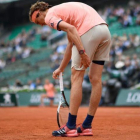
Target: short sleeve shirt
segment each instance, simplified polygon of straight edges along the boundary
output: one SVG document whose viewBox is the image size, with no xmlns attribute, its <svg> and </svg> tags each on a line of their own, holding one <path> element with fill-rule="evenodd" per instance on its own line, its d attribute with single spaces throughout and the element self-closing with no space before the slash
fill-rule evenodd
<svg viewBox="0 0 140 140">
<path fill-rule="evenodd" d="M 63 3 L 59 5 L 53 7 L 49 9 L 46 15 L 45 19 L 45 23 L 49 26 L 54 29 L 59 30 L 59 23 L 62 21 L 64 21 L 76 27 L 77 30 L 80 36 L 82 35 L 90 29 L 95 26 L 101 24 L 106 24 L 106 23 L 96 11 L 91 7 L 83 3 L 77 2 L 69 2 L 67 3 Z"/>
<path fill-rule="evenodd" d="M 48 84 L 44 85 L 44 89 L 45 89 L 48 96 L 50 97 L 54 97 L 54 91 L 53 86 L 54 88 L 53 84 L 49 83 L 51 84 Z"/>
</svg>

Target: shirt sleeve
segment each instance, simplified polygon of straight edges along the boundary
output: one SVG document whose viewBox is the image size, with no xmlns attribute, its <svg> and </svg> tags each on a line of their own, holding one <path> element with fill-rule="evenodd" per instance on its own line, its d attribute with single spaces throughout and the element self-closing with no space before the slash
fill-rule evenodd
<svg viewBox="0 0 140 140">
<path fill-rule="evenodd" d="M 57 30 L 61 31 L 59 28 L 59 23 L 63 20 L 61 18 L 52 13 L 51 13 L 47 15 L 45 19 L 45 23 L 52 28 Z"/>
</svg>

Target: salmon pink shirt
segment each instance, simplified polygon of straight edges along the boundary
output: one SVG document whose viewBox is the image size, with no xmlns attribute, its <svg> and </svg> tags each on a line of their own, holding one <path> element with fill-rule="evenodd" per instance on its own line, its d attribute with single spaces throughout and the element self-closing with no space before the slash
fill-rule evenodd
<svg viewBox="0 0 140 140">
<path fill-rule="evenodd" d="M 67 3 L 63 3 L 59 5 L 53 7 L 49 9 L 46 15 L 45 19 L 45 23 L 52 28 L 59 30 L 59 23 L 62 21 L 64 21 L 76 27 L 77 30 L 80 36 L 87 32 L 89 30 L 93 27 L 100 24 L 106 24 L 106 23 L 95 10 L 91 7 L 83 3 L 77 2 L 69 2 Z"/>
<path fill-rule="evenodd" d="M 54 97 L 55 93 L 54 92 L 54 88 L 53 84 L 49 83 L 51 84 L 48 84 L 44 85 L 44 89 L 45 89 L 48 96 L 49 97 Z"/>
</svg>

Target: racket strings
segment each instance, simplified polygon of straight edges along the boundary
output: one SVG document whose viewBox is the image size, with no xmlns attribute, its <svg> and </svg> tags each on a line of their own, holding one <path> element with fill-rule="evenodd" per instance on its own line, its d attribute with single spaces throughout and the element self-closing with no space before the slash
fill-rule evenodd
<svg viewBox="0 0 140 140">
<path fill-rule="evenodd" d="M 60 127 L 61 126 L 66 125 L 67 121 L 68 121 L 69 109 L 68 107 L 62 107 L 64 106 L 60 107 L 59 116 Z"/>
</svg>

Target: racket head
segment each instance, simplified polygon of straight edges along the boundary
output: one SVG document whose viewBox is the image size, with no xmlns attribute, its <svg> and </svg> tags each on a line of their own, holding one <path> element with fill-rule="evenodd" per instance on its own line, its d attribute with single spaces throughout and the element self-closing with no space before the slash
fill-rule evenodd
<svg viewBox="0 0 140 140">
<path fill-rule="evenodd" d="M 57 110 L 57 122 L 59 127 L 60 127 L 66 124 L 68 120 L 69 110 L 69 108 L 66 103 L 61 103 L 59 106 L 59 110 Z"/>
<path fill-rule="evenodd" d="M 59 80 L 60 86 L 61 96 L 58 107 L 57 112 L 57 122 L 59 127 L 60 127 L 66 124 L 68 120 L 69 110 L 69 105 L 66 100 L 64 92 L 63 81 L 62 73 L 60 73 L 59 76 Z"/>
</svg>

